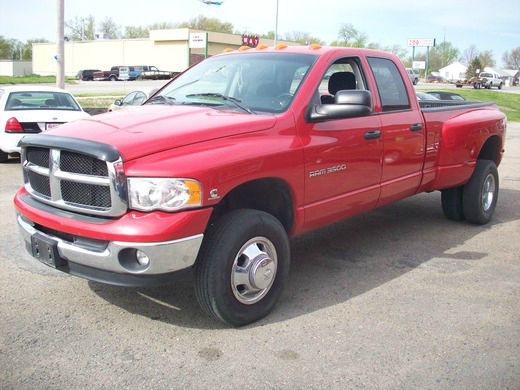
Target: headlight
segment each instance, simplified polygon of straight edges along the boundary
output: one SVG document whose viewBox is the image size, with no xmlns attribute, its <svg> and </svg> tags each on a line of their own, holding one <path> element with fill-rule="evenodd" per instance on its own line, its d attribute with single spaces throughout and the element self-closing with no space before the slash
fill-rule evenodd
<svg viewBox="0 0 520 390">
<path fill-rule="evenodd" d="M 161 210 L 168 211 L 175 211 L 186 208 L 201 207 L 201 185 L 198 181 L 190 179 L 156 178 L 128 178 L 128 188 L 130 208 L 143 211 Z"/>
</svg>

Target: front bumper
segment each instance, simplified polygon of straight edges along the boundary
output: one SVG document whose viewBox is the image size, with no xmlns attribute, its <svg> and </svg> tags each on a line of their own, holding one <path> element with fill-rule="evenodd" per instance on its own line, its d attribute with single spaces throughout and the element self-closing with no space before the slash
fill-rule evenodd
<svg viewBox="0 0 520 390">
<path fill-rule="evenodd" d="M 18 145 L 19 142 L 24 135 L 27 135 L 24 133 L 6 133 L 0 130 L 0 150 L 4 152 L 9 154 L 14 153 L 20 153 L 21 149 Z"/>
<path fill-rule="evenodd" d="M 64 262 L 57 269 L 89 279 L 101 281 L 108 283 L 122 285 L 152 285 L 164 275 L 191 267 L 195 262 L 203 238 L 203 234 L 196 235 L 171 241 L 147 243 L 139 242 L 108 241 L 104 247 L 96 247 L 86 244 L 80 240 L 68 241 L 48 233 L 38 230 L 31 222 L 20 215 L 17 215 L 17 221 L 28 252 L 32 254 L 32 237 L 37 234 L 55 242 L 60 259 Z M 144 252 L 150 260 L 147 267 L 136 268 L 132 262 L 131 255 L 137 250 Z"/>
</svg>

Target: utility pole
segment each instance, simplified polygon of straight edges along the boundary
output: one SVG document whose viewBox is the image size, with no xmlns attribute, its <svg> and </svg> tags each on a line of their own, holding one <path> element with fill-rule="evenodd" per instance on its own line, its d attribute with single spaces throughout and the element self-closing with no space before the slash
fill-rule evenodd
<svg viewBox="0 0 520 390">
<path fill-rule="evenodd" d="M 276 12 L 275 25 L 275 29 L 274 46 L 278 45 L 277 44 L 278 30 L 278 14 L 279 4 L 279 0 L 276 0 Z"/>
<path fill-rule="evenodd" d="M 64 0 L 57 0 L 57 54 L 56 58 L 57 62 L 57 67 L 56 86 L 63 89 L 65 87 L 64 78 L 64 65 L 65 61 L 64 56 Z"/>
</svg>

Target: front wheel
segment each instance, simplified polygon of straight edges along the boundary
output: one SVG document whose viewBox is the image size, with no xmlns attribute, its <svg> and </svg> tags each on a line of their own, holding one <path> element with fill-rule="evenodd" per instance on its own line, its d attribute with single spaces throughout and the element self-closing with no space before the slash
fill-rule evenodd
<svg viewBox="0 0 520 390">
<path fill-rule="evenodd" d="M 498 89 L 501 90 L 503 86 L 503 83 L 501 83 L 498 85 Z"/>
<path fill-rule="evenodd" d="M 471 223 L 482 225 L 489 222 L 494 212 L 498 198 L 499 186 L 499 178 L 497 168 L 494 161 L 486 160 L 478 160 L 475 170 L 469 181 L 464 187 L 462 200 L 463 204 L 464 217 Z"/>
<path fill-rule="evenodd" d="M 8 153 L 6 153 L 1 150 L 0 151 L 0 163 L 3 163 L 8 161 Z"/>
<path fill-rule="evenodd" d="M 232 211 L 219 219 L 207 231 L 195 268 L 195 287 L 197 300 L 205 312 L 214 318 L 234 326 L 241 326 L 261 319 L 271 311 L 280 296 L 288 275 L 290 259 L 289 241 L 285 229 L 278 220 L 271 215 L 257 210 L 244 209 Z"/>
</svg>

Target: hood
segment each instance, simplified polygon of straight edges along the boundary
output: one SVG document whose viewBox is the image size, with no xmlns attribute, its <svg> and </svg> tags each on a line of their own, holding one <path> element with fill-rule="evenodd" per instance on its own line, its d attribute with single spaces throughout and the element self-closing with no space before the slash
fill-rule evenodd
<svg viewBox="0 0 520 390">
<path fill-rule="evenodd" d="M 147 105 L 137 107 L 131 110 L 123 110 L 94 116 L 88 119 L 73 123 L 63 125 L 46 133 L 54 135 L 78 138 L 109 144 L 118 148 L 124 161 L 128 161 L 143 156 L 186 145 L 239 134 L 265 130 L 273 127 L 276 121 L 276 117 L 269 115 L 253 115 L 245 113 L 212 109 L 207 107 L 180 105 Z"/>
</svg>

